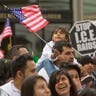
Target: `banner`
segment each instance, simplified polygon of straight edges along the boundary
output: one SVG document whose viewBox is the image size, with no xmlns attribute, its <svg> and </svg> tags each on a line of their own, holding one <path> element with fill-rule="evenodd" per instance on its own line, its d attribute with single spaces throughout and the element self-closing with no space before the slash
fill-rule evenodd
<svg viewBox="0 0 96 96">
<path fill-rule="evenodd" d="M 71 41 L 74 48 L 76 50 L 82 55 L 88 55 L 92 56 L 95 55 L 96 51 L 95 53 L 96 47 L 96 25 L 90 20 L 83 20 L 85 21 L 76 22 L 71 29 L 70 32 L 69 31 Z"/>
</svg>

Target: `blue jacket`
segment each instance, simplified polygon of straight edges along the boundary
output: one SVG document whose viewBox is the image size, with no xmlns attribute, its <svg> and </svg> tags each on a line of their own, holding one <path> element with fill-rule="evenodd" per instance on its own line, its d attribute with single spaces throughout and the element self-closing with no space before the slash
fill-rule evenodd
<svg viewBox="0 0 96 96">
<path fill-rule="evenodd" d="M 48 59 L 44 59 L 46 60 L 42 61 L 40 65 L 36 67 L 38 68 L 37 69 L 38 73 L 43 67 L 45 69 L 49 77 L 50 77 L 51 73 L 55 71 L 56 69 L 53 63 L 53 62 Z"/>
</svg>

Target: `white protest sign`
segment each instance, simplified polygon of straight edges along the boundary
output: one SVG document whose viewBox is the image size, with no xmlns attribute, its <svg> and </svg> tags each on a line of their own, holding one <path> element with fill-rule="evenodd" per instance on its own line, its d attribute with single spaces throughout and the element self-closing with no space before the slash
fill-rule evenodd
<svg viewBox="0 0 96 96">
<path fill-rule="evenodd" d="M 95 53 L 96 47 L 96 21 L 86 20 L 82 21 L 79 21 L 74 24 L 69 33 L 70 33 L 70 38 L 74 49 L 78 51 L 81 55 L 90 55 L 91 56 L 95 54 L 94 51 Z"/>
</svg>

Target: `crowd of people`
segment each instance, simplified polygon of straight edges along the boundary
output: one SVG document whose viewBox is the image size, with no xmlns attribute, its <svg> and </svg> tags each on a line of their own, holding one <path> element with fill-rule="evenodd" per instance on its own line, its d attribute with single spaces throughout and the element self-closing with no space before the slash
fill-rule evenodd
<svg viewBox="0 0 96 96">
<path fill-rule="evenodd" d="M 74 54 L 75 51 L 74 50 L 70 41 L 68 32 L 64 29 L 66 28 L 59 26 L 61 27 L 56 28 L 52 33 L 52 40 L 47 43 L 44 47 L 42 51 L 41 57 L 39 59 L 37 63 L 35 62 L 33 57 L 28 50 L 24 45 L 15 45 L 9 50 L 7 55 L 6 58 L 2 59 L 0 59 L 0 96 L 96 96 L 96 57 L 92 58 L 90 56 L 86 55 L 87 56 L 82 56 L 78 59 Z"/>
</svg>

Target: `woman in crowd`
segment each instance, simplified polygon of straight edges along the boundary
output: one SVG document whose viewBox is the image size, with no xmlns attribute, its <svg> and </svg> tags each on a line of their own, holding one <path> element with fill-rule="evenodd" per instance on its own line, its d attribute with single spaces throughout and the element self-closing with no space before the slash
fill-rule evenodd
<svg viewBox="0 0 96 96">
<path fill-rule="evenodd" d="M 49 88 L 48 87 L 47 83 L 43 77 L 36 75 L 38 76 L 34 76 L 28 77 L 28 78 L 24 80 L 21 90 L 21 96 L 51 96 L 51 93 Z"/>
<path fill-rule="evenodd" d="M 71 78 L 68 73 L 61 69 L 62 70 L 57 70 L 53 72 L 50 78 L 49 82 L 49 86 L 51 90 L 52 96 L 78 96 L 76 88 Z"/>
</svg>

